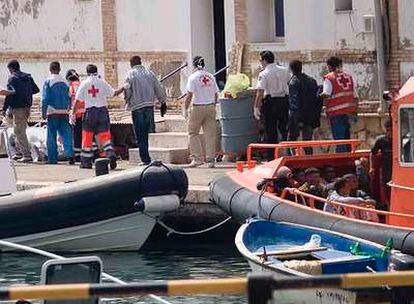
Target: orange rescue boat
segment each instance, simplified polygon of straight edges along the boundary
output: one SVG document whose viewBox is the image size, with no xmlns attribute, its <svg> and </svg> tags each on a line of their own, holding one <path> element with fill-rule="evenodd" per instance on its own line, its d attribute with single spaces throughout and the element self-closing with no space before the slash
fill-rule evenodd
<svg viewBox="0 0 414 304">
<path fill-rule="evenodd" d="M 340 174 L 355 172 L 355 161 L 362 157 L 371 158 L 370 150 L 356 150 L 360 142 L 356 140 L 291 142 L 284 142 L 277 144 L 250 144 L 247 151 L 247 168 L 229 172 L 223 177 L 213 180 L 210 185 L 210 196 L 213 202 L 236 219 L 243 221 L 249 218 L 259 216 L 265 219 L 302 224 L 326 229 L 355 236 L 382 244 L 386 244 L 389 239 L 393 240 L 395 248 L 410 254 L 414 254 L 414 77 L 411 77 L 395 97 L 391 106 L 391 113 L 393 129 L 393 164 L 392 181 L 388 183 L 391 189 L 390 212 L 382 211 L 334 202 L 293 189 L 287 188 L 279 195 L 272 193 L 272 187 L 264 187 L 259 191 L 257 186 L 259 182 L 274 180 L 279 167 L 286 166 L 293 170 L 306 168 L 332 166 Z M 305 155 L 304 147 L 332 147 L 341 144 L 351 145 L 351 151 L 347 153 L 330 153 L 326 151 L 318 154 Z M 274 149 L 275 160 L 256 166 L 252 158 L 252 154 L 255 149 Z M 384 193 L 380 181 L 378 168 L 374 168 L 377 175 L 373 178 L 375 196 L 376 200 L 384 200 Z M 354 211 L 363 212 L 384 219 L 381 223 L 352 218 Z M 335 205 L 337 210 L 341 210 L 340 214 L 329 213 L 314 207 L 320 203 Z M 294 151 L 293 156 L 279 156 L 286 150 Z M 374 165 L 379 160 L 373 160 Z"/>
</svg>

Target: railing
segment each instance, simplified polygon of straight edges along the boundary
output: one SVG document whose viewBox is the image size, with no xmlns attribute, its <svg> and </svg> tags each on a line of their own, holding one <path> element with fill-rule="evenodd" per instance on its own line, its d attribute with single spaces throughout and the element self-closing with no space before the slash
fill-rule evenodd
<svg viewBox="0 0 414 304">
<path fill-rule="evenodd" d="M 282 191 L 281 198 L 287 200 L 287 195 L 290 194 L 295 196 L 295 202 L 299 203 L 298 197 L 302 198 L 302 200 L 306 199 L 307 207 L 315 209 L 316 202 L 318 202 L 330 205 L 336 207 L 337 213 L 339 215 L 343 215 L 339 213 L 342 209 L 344 213 L 343 216 L 350 217 L 353 211 L 359 211 L 364 212 L 370 214 L 374 214 L 378 216 L 384 216 L 387 223 L 390 217 L 395 217 L 412 220 L 414 224 L 414 215 L 398 213 L 384 211 L 352 205 L 332 201 L 310 194 L 306 193 L 294 188 L 286 188 Z M 398 226 L 398 224 L 395 225 Z"/>
<path fill-rule="evenodd" d="M 188 66 L 188 65 L 187 61 L 186 63 L 182 65 L 176 69 L 170 72 L 161 78 L 160 83 L 161 81 L 161 83 L 165 81 Z"/>
<path fill-rule="evenodd" d="M 161 281 L 151 281 L 144 283 L 135 283 L 126 285 L 112 284 L 70 284 L 4 287 L 0 287 L 0 300 L 42 299 L 47 300 L 82 300 L 103 297 L 127 297 L 145 295 L 149 293 L 171 296 L 206 295 L 236 295 L 248 295 L 248 304 L 263 304 L 270 303 L 276 290 L 333 289 L 331 293 L 335 293 L 335 289 L 374 289 L 375 294 L 387 294 L 381 299 L 385 301 L 391 300 L 391 304 L 400 303 L 406 303 L 413 298 L 414 271 L 397 271 L 385 273 L 369 273 L 319 276 L 305 278 L 297 277 L 277 278 L 270 274 L 256 274 L 250 275 L 246 278 L 217 279 Z M 386 285 L 388 289 L 381 288 Z"/>
<path fill-rule="evenodd" d="M 340 145 L 351 145 L 351 153 L 355 152 L 357 147 L 361 142 L 358 140 L 324 140 L 320 141 L 299 141 L 291 142 L 287 141 L 276 144 L 272 144 L 254 143 L 248 145 L 247 152 L 247 161 L 252 161 L 252 154 L 253 150 L 262 149 L 274 149 L 274 157 L 275 159 L 279 157 L 279 151 L 283 149 L 296 149 L 292 155 L 295 156 L 304 155 L 304 148 L 317 147 L 328 147 Z"/>
</svg>

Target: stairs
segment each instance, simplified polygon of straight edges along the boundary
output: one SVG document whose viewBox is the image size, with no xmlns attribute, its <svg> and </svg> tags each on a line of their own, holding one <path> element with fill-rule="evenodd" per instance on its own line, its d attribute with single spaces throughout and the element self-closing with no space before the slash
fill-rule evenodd
<svg viewBox="0 0 414 304">
<path fill-rule="evenodd" d="M 181 115 L 168 115 L 163 118 L 156 116 L 156 133 L 149 135 L 149 152 L 153 160 L 159 160 L 168 164 L 189 164 L 188 136 L 187 129 L 187 123 Z M 139 155 L 139 148 L 131 149 L 129 151 L 130 164 L 137 164 L 141 162 Z"/>
</svg>

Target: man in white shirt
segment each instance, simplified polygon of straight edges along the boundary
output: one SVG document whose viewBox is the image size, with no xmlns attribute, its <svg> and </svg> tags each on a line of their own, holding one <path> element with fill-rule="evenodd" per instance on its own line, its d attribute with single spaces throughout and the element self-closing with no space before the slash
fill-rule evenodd
<svg viewBox="0 0 414 304">
<path fill-rule="evenodd" d="M 123 88 L 116 91 L 103 79 L 98 74 L 98 70 L 95 65 L 89 64 L 86 69 L 88 78 L 82 82 L 77 92 L 75 105 L 72 107 L 76 109 L 76 104 L 81 101 L 84 101 L 86 110 L 83 120 L 82 133 L 82 137 L 81 168 L 92 169 L 93 151 L 93 139 L 96 134 L 97 136 L 99 145 L 104 151 L 106 155 L 110 160 L 110 165 L 111 169 L 115 169 L 117 165 L 116 162 L 116 155 L 112 146 L 110 128 L 110 122 L 109 113 L 107 108 L 108 104 L 108 98 L 116 96 L 123 92 Z"/>
<path fill-rule="evenodd" d="M 275 144 L 279 142 L 279 132 L 281 137 L 281 141 L 286 141 L 288 133 L 287 124 L 288 126 L 289 108 L 288 92 L 289 92 L 288 84 L 290 80 L 290 75 L 288 69 L 276 64 L 274 54 L 270 51 L 264 51 L 260 53 L 260 60 L 264 70 L 259 74 L 257 86 L 257 92 L 254 105 L 254 113 L 257 120 L 263 118 L 265 127 L 265 142 L 271 144 Z M 269 160 L 273 159 L 272 153 L 269 153 Z"/>
<path fill-rule="evenodd" d="M 188 116 L 187 112 L 190 108 L 189 120 L 188 124 L 189 142 L 191 161 L 190 167 L 195 167 L 203 164 L 203 160 L 201 155 L 202 147 L 199 135 L 201 127 L 204 132 L 206 156 L 209 168 L 213 168 L 215 165 L 216 139 L 216 112 L 215 105 L 218 99 L 218 94 L 219 90 L 214 76 L 206 71 L 204 58 L 200 56 L 196 56 L 193 60 L 194 73 L 188 78 L 187 89 L 188 93 L 185 103 L 185 116 Z"/>
</svg>

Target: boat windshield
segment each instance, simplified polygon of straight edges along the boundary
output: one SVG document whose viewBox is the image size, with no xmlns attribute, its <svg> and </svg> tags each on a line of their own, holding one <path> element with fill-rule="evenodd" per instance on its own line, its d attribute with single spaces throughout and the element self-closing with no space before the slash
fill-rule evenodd
<svg viewBox="0 0 414 304">
<path fill-rule="evenodd" d="M 414 164 L 414 106 L 405 106 L 400 108 L 399 117 L 399 123 L 400 121 L 399 130 L 399 138 L 400 162 L 405 163 Z"/>
</svg>

